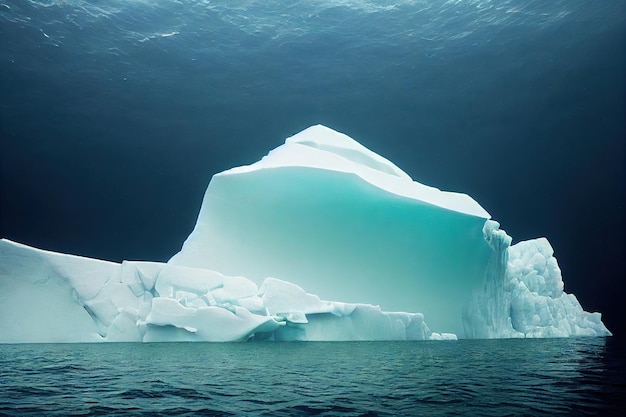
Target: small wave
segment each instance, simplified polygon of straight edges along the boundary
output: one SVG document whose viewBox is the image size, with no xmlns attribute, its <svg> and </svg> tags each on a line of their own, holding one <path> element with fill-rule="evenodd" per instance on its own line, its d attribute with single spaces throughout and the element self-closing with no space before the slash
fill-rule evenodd
<svg viewBox="0 0 626 417">
<path fill-rule="evenodd" d="M 117 397 L 126 400 L 132 400 L 142 398 L 151 398 L 149 399 L 158 398 L 162 398 L 166 395 L 163 391 L 156 390 L 129 389 L 118 394 Z"/>
<path fill-rule="evenodd" d="M 143 410 L 139 415 L 161 416 L 166 417 L 176 416 L 187 417 L 203 416 L 212 417 L 225 417 L 238 415 L 226 411 L 207 408 L 179 407 L 173 407 L 169 408 L 165 408 L 157 411 L 151 411 L 147 413 Z M 116 410 L 119 414 L 119 410 Z"/>
<path fill-rule="evenodd" d="M 40 398 L 45 397 L 50 397 L 57 396 L 63 394 L 63 390 L 59 388 L 55 387 L 47 387 L 24 385 L 25 386 L 8 387 L 4 388 L 7 394 L 11 394 L 11 397 L 18 399 L 18 398 L 31 397 L 36 397 Z"/>
<path fill-rule="evenodd" d="M 44 365 L 41 369 L 41 371 L 46 372 L 78 372 L 89 371 L 91 370 L 78 365 L 72 364 L 53 364 L 49 365 Z"/>
<path fill-rule="evenodd" d="M 203 0 L 188 0 L 183 3 L 173 0 L 156 3 L 143 0 L 112 0 L 105 3 L 61 0 L 31 0 L 28 4 L 53 18 L 87 29 L 91 26 L 105 24 L 123 33 L 122 38 L 131 34 L 134 41 L 142 43 L 150 40 L 179 36 L 182 32 L 193 34 L 235 28 L 240 32 L 255 36 L 266 36 L 272 39 L 296 39 L 325 32 L 348 33 L 352 31 L 362 31 L 364 25 L 373 28 L 370 42 L 377 41 L 382 33 L 390 35 L 409 27 L 417 36 L 430 39 L 439 37 L 451 41 L 465 38 L 480 28 L 519 25 L 535 28 L 556 23 L 568 17 L 572 12 L 570 2 L 557 0 L 540 5 L 520 5 L 511 1 L 497 2 L 493 0 L 436 1 L 428 2 L 413 0 L 320 0 L 288 4 L 283 1 L 249 0 L 236 0 L 216 3 Z M 6 18 L 17 22 L 20 15 L 31 18 L 32 10 L 21 8 L 5 13 Z M 61 38 L 47 31 L 47 35 L 56 39 Z M 51 22 L 39 21 L 45 26 Z M 184 6 L 185 14 L 179 14 Z M 45 16 L 37 16 L 38 21 Z"/>
</svg>

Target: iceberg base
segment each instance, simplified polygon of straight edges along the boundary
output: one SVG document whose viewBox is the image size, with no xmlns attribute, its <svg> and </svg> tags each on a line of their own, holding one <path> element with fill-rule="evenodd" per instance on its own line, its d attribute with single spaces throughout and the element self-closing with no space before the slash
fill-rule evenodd
<svg viewBox="0 0 626 417">
<path fill-rule="evenodd" d="M 324 301 L 293 284 L 273 278 L 266 278 L 260 287 L 244 277 L 225 276 L 215 271 L 151 262 L 130 262 L 116 263 L 40 250 L 3 239 L 0 243 L 0 295 L 0 343 L 55 342 L 134 342 L 205 341 L 218 342 L 256 340 L 297 341 L 402 340 L 455 339 L 455 335 L 434 333 L 427 326 L 421 313 L 385 312 L 373 305 Z"/>
</svg>

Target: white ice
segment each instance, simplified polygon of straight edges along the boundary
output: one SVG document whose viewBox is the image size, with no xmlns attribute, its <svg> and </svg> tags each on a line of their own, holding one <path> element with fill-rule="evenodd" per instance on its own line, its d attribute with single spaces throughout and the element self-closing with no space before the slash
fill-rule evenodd
<svg viewBox="0 0 626 417">
<path fill-rule="evenodd" d="M 472 338 L 497 338 L 530 337 L 535 338 L 581 336 L 607 336 L 611 334 L 601 321 L 601 314 L 585 312 L 575 296 L 564 292 L 564 283 L 553 249 L 546 238 L 523 241 L 511 246 L 511 237 L 501 230 L 497 222 L 490 220 L 485 223 L 484 231 L 485 237 L 494 252 L 486 270 L 484 286 L 479 290 L 475 291 L 469 303 L 465 306 L 463 314 L 465 337 Z"/>
<path fill-rule="evenodd" d="M 0 290 L 0 343 L 38 342 L 159 341 L 240 341 L 252 339 L 290 340 L 420 340 L 451 337 L 431 332 L 420 313 L 386 313 L 376 306 L 323 301 L 291 283 L 272 278 L 265 279 L 260 288 L 245 277 L 225 276 L 215 271 L 148 262 L 124 262 L 120 264 L 40 250 L 3 239 L 0 243 Z"/>
<path fill-rule="evenodd" d="M 546 337 L 611 334 L 601 322 L 600 313 L 586 313 L 573 295 L 564 293 L 562 278 L 550 244 L 543 238 L 511 245 L 511 239 L 478 203 L 465 194 L 446 192 L 415 182 L 394 164 L 345 135 L 320 125 L 303 130 L 253 165 L 234 168 L 214 176 L 206 192 L 194 231 L 169 263 L 124 261 L 120 264 L 40 250 L 6 240 L 0 241 L 0 342 L 181 341 L 304 340 L 408 340 L 511 337 Z M 336 298 L 345 302 L 323 301 Z"/>
</svg>

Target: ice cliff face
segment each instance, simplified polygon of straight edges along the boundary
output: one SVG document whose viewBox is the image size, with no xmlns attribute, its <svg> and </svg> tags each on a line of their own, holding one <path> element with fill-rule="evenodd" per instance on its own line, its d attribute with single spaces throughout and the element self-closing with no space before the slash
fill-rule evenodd
<svg viewBox="0 0 626 417">
<path fill-rule="evenodd" d="M 318 124 L 294 136 L 256 163 L 215 174 L 206 192 L 196 226 L 179 253 L 166 264 L 150 262 L 127 262 L 119 264 L 40 250 L 5 240 L 0 241 L 0 342 L 163 341 L 231 341 L 255 339 L 286 340 L 416 340 L 433 339 L 515 337 L 549 337 L 579 335 L 610 335 L 597 313 L 585 313 L 574 296 L 563 293 L 563 282 L 553 251 L 545 238 L 511 245 L 511 239 L 478 203 L 465 194 L 444 192 L 415 182 L 397 166 L 344 135 Z M 324 301 L 303 288 L 324 298 L 339 299 L 347 302 Z M 388 312 L 384 310 L 417 311 L 421 313 Z"/>
<path fill-rule="evenodd" d="M 468 195 L 446 192 L 415 182 L 396 166 L 345 135 L 320 125 L 303 130 L 255 164 L 231 169 L 214 176 L 206 192 L 195 228 L 180 251 L 169 263 L 175 265 L 214 269 L 226 274 L 246 276 L 259 284 L 267 275 L 288 280 L 323 298 L 380 305 L 386 310 L 423 312 L 432 328 L 462 335 L 461 313 L 470 293 L 482 284 L 485 267 L 491 252 L 483 237 L 482 228 L 489 214 Z"/>
</svg>

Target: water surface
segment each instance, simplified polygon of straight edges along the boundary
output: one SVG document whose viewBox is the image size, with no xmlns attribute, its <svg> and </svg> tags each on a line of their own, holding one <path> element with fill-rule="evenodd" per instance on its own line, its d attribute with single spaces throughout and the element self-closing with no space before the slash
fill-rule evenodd
<svg viewBox="0 0 626 417">
<path fill-rule="evenodd" d="M 624 342 L 616 337 L 537 340 L 463 340 L 455 342 L 396 342 L 268 343 L 44 344 L 0 345 L 0 415 L 151 415 L 346 416 L 385 416 L 442 415 L 489 416 L 620 415 L 624 410 L 621 400 L 626 394 Z"/>
</svg>

